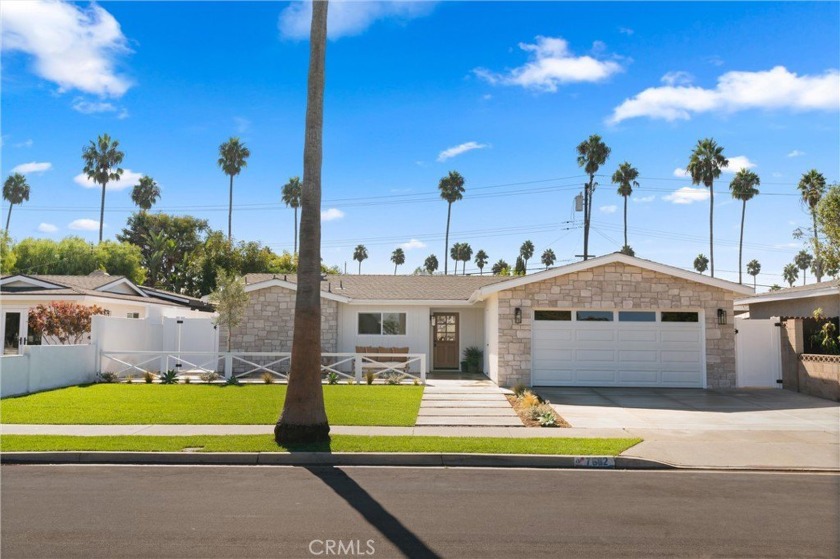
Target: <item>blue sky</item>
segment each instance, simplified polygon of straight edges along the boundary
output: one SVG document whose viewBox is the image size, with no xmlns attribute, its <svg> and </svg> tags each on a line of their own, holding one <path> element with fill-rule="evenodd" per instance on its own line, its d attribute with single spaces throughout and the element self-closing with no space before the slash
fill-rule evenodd
<svg viewBox="0 0 840 559">
<path fill-rule="evenodd" d="M 781 269 L 803 245 L 790 232 L 808 221 L 794 189 L 801 173 L 817 167 L 831 183 L 839 178 L 840 14 L 837 3 L 512 3 L 501 2 L 333 3 L 331 9 L 325 105 L 323 258 L 328 263 L 355 269 L 351 249 L 361 242 L 370 250 L 363 272 L 391 273 L 390 252 L 403 244 L 408 273 L 432 253 L 442 256 L 447 205 L 437 195 L 438 179 L 453 169 L 466 177 L 466 197 L 453 206 L 451 238 L 513 263 L 521 243 L 530 238 L 538 255 L 550 246 L 562 263 L 582 252 L 581 214 L 573 213 L 573 198 L 585 180 L 575 160 L 575 146 L 591 134 L 600 133 L 613 152 L 602 172 L 608 176 L 625 159 L 640 169 L 640 184 L 629 204 L 630 243 L 639 256 L 689 269 L 697 253 L 708 253 L 708 198 L 680 174 L 697 139 L 714 136 L 735 165 L 749 167 L 762 178 L 761 194 L 748 204 L 744 261 L 756 258 L 762 263 L 761 284 L 781 283 Z M 126 179 L 106 195 L 105 236 L 118 234 L 132 208 L 129 193 L 139 174 L 150 174 L 163 188 L 156 210 L 207 217 L 215 228 L 226 229 L 228 181 L 216 164 L 218 144 L 238 134 L 253 152 L 247 168 L 235 181 L 234 237 L 262 241 L 278 251 L 293 248 L 293 212 L 280 204 L 280 186 L 301 171 L 307 61 L 307 5 L 302 3 L 142 2 L 67 3 L 42 1 L 3 3 L 2 174 L 24 170 L 33 189 L 30 201 L 12 211 L 12 237 L 77 235 L 96 240 L 100 192 L 80 185 L 82 146 L 105 131 L 119 140 L 125 152 Z M 715 250 L 717 276 L 737 280 L 737 248 L 740 208 L 727 193 L 732 174 L 724 174 L 716 185 Z M 602 255 L 622 245 L 622 201 L 605 175 L 595 193 L 590 252 Z"/>
</svg>

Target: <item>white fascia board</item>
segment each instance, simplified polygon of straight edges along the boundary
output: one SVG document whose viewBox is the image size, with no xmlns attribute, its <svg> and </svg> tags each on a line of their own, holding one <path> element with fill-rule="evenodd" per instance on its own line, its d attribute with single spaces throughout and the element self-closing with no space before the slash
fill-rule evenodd
<svg viewBox="0 0 840 559">
<path fill-rule="evenodd" d="M 9 276 L 0 279 L 0 285 L 4 285 L 18 281 L 30 284 L 34 287 L 51 288 L 68 288 L 66 286 L 44 281 L 28 276 L 21 274 Z"/>
<path fill-rule="evenodd" d="M 121 285 L 126 285 L 141 296 L 144 297 L 148 297 L 150 296 L 130 280 L 127 278 L 123 277 L 103 285 L 95 289 L 94 291 L 99 291 L 110 292 L 110 288 L 115 287 Z"/>
<path fill-rule="evenodd" d="M 736 305 L 744 305 L 748 306 L 754 304 L 810 298 L 836 295 L 840 297 L 840 287 L 834 286 L 830 286 L 825 288 L 805 291 L 800 291 L 792 293 L 785 293 L 773 295 L 768 294 L 734 300 Z"/>
<path fill-rule="evenodd" d="M 347 304 L 353 306 L 371 305 L 382 306 L 392 305 L 407 306 L 447 307 L 465 307 L 476 306 L 468 300 L 411 300 L 389 299 L 351 299 Z"/>
<path fill-rule="evenodd" d="M 297 291 L 297 284 L 290 282 L 277 279 L 273 279 L 265 281 L 246 285 L 244 289 L 246 293 L 266 288 L 275 287 L 280 287 L 294 291 Z M 333 293 L 321 291 L 321 297 L 330 300 L 332 300 L 344 303 L 349 303 L 353 300 L 345 296 L 337 295 Z"/>
<path fill-rule="evenodd" d="M 704 284 L 737 293 L 751 294 L 755 291 L 750 287 L 692 272 L 671 266 L 629 256 L 619 253 L 615 253 L 574 263 L 528 275 L 521 276 L 480 288 L 474 292 L 470 298 L 470 302 L 481 301 L 490 294 L 541 281 L 614 263 L 620 263 L 654 271 L 686 280 Z"/>
</svg>

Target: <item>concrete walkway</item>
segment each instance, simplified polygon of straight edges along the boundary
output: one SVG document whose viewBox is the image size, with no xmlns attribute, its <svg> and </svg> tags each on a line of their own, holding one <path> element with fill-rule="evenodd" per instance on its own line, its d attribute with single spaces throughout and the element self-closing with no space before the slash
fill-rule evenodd
<svg viewBox="0 0 840 559">
<path fill-rule="evenodd" d="M 427 381 L 415 426 L 499 427 L 525 427 L 505 397 L 506 392 L 488 379 L 478 380 L 435 380 Z"/>
</svg>

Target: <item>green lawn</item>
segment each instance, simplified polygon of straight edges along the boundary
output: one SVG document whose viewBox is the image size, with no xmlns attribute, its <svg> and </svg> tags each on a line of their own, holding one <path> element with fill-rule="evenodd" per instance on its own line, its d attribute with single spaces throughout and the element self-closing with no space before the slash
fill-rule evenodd
<svg viewBox="0 0 840 559">
<path fill-rule="evenodd" d="M 518 454 L 581 455 L 614 456 L 642 441 L 637 438 L 521 438 L 398 436 L 364 436 L 334 435 L 330 444 L 314 445 L 303 445 L 287 448 L 277 446 L 270 435 L 202 436 L 114 436 L 98 437 L 31 435 L 5 435 L 0 438 L 0 448 L 3 452 L 26 451 L 116 451 L 177 452 L 187 448 L 204 452 L 269 452 L 292 451 L 451 453 Z"/>
<path fill-rule="evenodd" d="M 92 384 L 3 399 L 0 403 L 0 421 L 10 424 L 274 424 L 278 418 L 286 392 L 286 384 L 230 386 L 212 385 Z M 328 420 L 334 425 L 414 426 L 423 392 L 423 386 L 355 385 L 325 385 L 323 389 Z"/>
</svg>

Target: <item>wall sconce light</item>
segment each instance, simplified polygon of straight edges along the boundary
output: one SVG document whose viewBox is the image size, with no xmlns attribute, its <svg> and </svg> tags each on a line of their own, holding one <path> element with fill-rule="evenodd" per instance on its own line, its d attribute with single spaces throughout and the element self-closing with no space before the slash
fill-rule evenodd
<svg viewBox="0 0 840 559">
<path fill-rule="evenodd" d="M 516 307 L 514 313 L 514 319 L 516 324 L 521 324 L 522 320 L 522 309 L 518 307 Z"/>
<path fill-rule="evenodd" d="M 435 318 L 433 314 L 430 314 L 430 323 L 431 327 L 434 327 L 435 325 Z"/>
<path fill-rule="evenodd" d="M 718 309 L 717 312 L 718 324 L 721 325 L 726 325 L 727 323 L 727 312 L 723 309 Z"/>
</svg>

